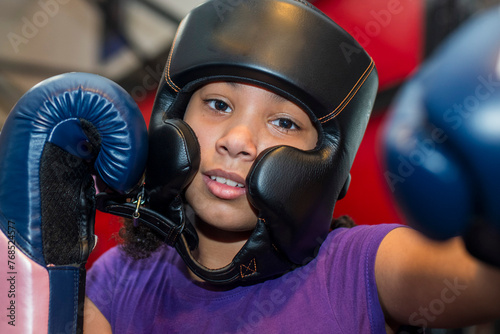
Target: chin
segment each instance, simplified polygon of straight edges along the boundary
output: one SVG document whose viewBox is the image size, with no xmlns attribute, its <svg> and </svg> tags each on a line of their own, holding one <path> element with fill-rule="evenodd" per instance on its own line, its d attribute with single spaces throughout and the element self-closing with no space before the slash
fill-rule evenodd
<svg viewBox="0 0 500 334">
<path fill-rule="evenodd" d="M 222 230 L 230 232 L 246 232 L 253 231 L 256 225 L 257 221 L 257 217 L 253 217 L 248 219 L 242 220 L 241 217 L 235 219 L 236 215 L 232 215 L 228 217 L 222 217 L 219 215 L 216 217 L 206 217 L 206 219 L 200 218 L 204 220 L 207 224 L 216 228 Z"/>
<path fill-rule="evenodd" d="M 197 224 L 201 223 L 223 231 L 232 232 L 246 232 L 253 231 L 258 221 L 257 215 L 248 202 L 244 203 L 222 203 L 218 201 L 202 201 L 197 198 L 199 200 L 189 201 L 189 197 L 187 201 L 192 203 L 190 206 L 195 212 L 198 221 Z"/>
<path fill-rule="evenodd" d="M 214 206 L 207 210 L 198 211 L 194 208 L 197 218 L 197 224 L 201 223 L 207 227 L 210 227 L 222 231 L 237 233 L 244 233 L 253 231 L 256 225 L 258 218 L 253 212 L 245 212 L 241 210 L 233 210 L 226 208 L 218 208 Z"/>
</svg>

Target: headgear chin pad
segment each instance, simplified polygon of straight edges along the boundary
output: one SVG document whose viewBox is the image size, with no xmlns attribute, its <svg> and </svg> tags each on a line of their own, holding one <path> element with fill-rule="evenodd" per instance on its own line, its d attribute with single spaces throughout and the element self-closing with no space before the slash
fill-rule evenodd
<svg viewBox="0 0 500 334">
<path fill-rule="evenodd" d="M 230 6 L 231 10 L 222 12 L 218 1 L 209 1 L 196 8 L 181 22 L 158 89 L 149 129 L 151 142 L 156 137 L 155 133 L 166 127 L 170 119 L 182 119 L 191 95 L 200 87 L 210 82 L 227 81 L 253 84 L 278 94 L 299 106 L 306 112 L 318 131 L 319 136 L 316 148 L 309 151 L 283 146 L 269 148 L 259 155 L 247 177 L 248 199 L 258 211 L 259 220 L 253 233 L 241 250 L 227 267 L 211 270 L 198 264 L 188 250 L 196 247 L 180 235 L 176 248 L 193 272 L 205 280 L 217 283 L 240 281 L 254 281 L 278 275 L 311 260 L 329 231 L 336 200 L 344 195 L 350 178 L 349 172 L 369 119 L 378 86 L 378 78 L 373 61 L 357 42 L 333 21 L 307 2 L 296 0 L 247 0 Z M 150 151 L 146 184 L 150 188 L 159 188 L 158 179 L 166 185 L 165 177 L 156 175 L 163 169 L 153 165 L 156 160 L 150 157 L 162 153 Z M 169 199 L 161 197 L 161 191 L 151 195 L 150 210 L 165 211 L 159 203 L 168 203 Z"/>
</svg>

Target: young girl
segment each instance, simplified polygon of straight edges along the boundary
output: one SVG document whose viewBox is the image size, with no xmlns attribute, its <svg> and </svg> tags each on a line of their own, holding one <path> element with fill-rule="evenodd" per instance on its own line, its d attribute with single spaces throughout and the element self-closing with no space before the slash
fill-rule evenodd
<svg viewBox="0 0 500 334">
<path fill-rule="evenodd" d="M 158 93 L 150 126 L 150 147 L 146 183 L 150 209 L 162 215 L 153 222 L 147 218 L 127 222 L 123 234 L 126 243 L 109 251 L 96 262 L 88 274 L 85 313 L 85 330 L 90 333 L 280 333 L 393 333 L 403 324 L 425 327 L 460 327 L 500 316 L 500 271 L 487 266 L 469 256 L 459 238 L 442 244 L 430 241 L 411 229 L 395 225 L 359 226 L 329 230 L 335 201 L 343 196 L 349 184 L 349 170 L 365 129 L 376 93 L 377 79 L 373 61 L 356 42 L 333 22 L 306 2 L 290 0 L 248 0 L 244 1 L 210 1 L 193 10 L 179 27 Z"/>
</svg>

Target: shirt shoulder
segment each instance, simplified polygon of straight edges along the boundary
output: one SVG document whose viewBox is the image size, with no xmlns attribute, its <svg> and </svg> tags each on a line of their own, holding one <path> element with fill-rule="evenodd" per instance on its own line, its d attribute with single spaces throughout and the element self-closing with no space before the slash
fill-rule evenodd
<svg viewBox="0 0 500 334">
<path fill-rule="evenodd" d="M 375 262 L 378 249 L 382 241 L 388 233 L 403 225 L 391 224 L 381 224 L 379 225 L 361 225 L 350 228 L 339 228 L 331 232 L 323 244 L 318 254 L 318 276 L 326 288 L 326 293 L 337 321 L 343 328 L 371 328 L 373 333 L 385 333 L 385 319 L 380 305 L 375 278 Z"/>
<path fill-rule="evenodd" d="M 155 294 L 155 289 L 169 281 L 173 271 L 182 270 L 183 267 L 178 265 L 178 259 L 175 250 L 169 247 L 162 247 L 147 258 L 138 260 L 132 258 L 123 251 L 119 245 L 106 252 L 97 259 L 87 273 L 86 288 L 86 295 L 97 307 L 112 326 L 114 332 L 120 332 L 123 322 L 121 319 L 136 319 L 138 309 L 142 309 L 140 322 L 143 324 L 154 320 L 155 309 L 150 297 Z M 128 329 L 121 332 L 132 332 Z"/>
</svg>

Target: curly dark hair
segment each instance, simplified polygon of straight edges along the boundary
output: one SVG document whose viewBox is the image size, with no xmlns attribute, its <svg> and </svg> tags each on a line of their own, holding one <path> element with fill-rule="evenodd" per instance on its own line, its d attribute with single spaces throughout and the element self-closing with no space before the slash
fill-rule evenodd
<svg viewBox="0 0 500 334">
<path fill-rule="evenodd" d="M 332 221 L 330 228 L 330 230 L 333 230 L 340 227 L 351 228 L 355 226 L 356 226 L 356 224 L 352 218 L 346 215 L 344 215 L 337 218 L 333 218 Z"/>
<path fill-rule="evenodd" d="M 166 245 L 157 234 L 152 231 L 149 227 L 139 224 L 134 224 L 133 219 L 123 219 L 123 224 L 118 233 L 122 248 L 126 254 L 134 259 L 143 259 L 148 257 L 162 246 Z"/>
<path fill-rule="evenodd" d="M 123 225 L 120 229 L 118 236 L 121 240 L 121 246 L 127 255 L 135 259 L 143 259 L 148 257 L 153 253 L 166 244 L 161 240 L 159 236 L 146 226 L 134 224 L 133 220 L 129 219 L 123 219 Z M 341 227 L 348 228 L 356 226 L 355 222 L 348 216 L 343 215 L 337 218 L 333 218 L 330 229 L 331 230 Z"/>
</svg>

